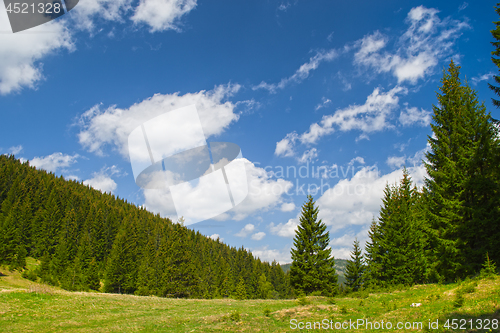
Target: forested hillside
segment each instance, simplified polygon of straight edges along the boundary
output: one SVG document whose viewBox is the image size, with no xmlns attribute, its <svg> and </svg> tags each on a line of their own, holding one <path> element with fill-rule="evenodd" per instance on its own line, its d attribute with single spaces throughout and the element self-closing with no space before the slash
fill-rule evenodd
<svg viewBox="0 0 500 333">
<path fill-rule="evenodd" d="M 287 276 L 277 263 L 262 262 L 242 247 L 238 249 L 208 238 L 181 225 L 151 213 L 111 194 L 102 193 L 76 181 L 68 181 L 51 173 L 35 169 L 11 156 L 0 155 L 0 264 L 8 265 L 12 269 L 25 267 L 27 256 L 41 260 L 40 268 L 35 271 L 24 271 L 25 276 L 70 290 L 100 290 L 105 292 L 163 296 L 212 298 L 230 296 L 241 298 L 267 298 L 288 297 L 290 289 Z"/>
</svg>

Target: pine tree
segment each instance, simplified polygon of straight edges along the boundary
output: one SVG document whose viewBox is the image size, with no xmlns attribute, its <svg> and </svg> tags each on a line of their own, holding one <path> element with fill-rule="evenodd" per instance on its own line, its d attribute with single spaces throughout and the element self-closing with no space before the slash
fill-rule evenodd
<svg viewBox="0 0 500 333">
<path fill-rule="evenodd" d="M 346 281 L 346 285 L 353 291 L 358 291 L 363 285 L 365 267 L 363 262 L 363 258 L 361 249 L 359 245 L 359 241 L 356 239 L 353 244 L 353 250 L 351 254 L 351 260 L 348 260 L 346 267 L 346 275 L 345 273 Z"/>
<path fill-rule="evenodd" d="M 293 261 L 290 270 L 290 278 L 292 287 L 296 290 L 297 294 L 319 292 L 324 295 L 331 295 L 336 292 L 337 276 L 334 268 L 335 262 L 329 247 L 329 232 L 326 231 L 326 226 L 322 221 L 317 219 L 319 210 L 314 204 L 313 198 L 309 195 L 308 200 L 303 206 L 298 229 L 294 238 L 294 247 L 291 251 Z"/>
<path fill-rule="evenodd" d="M 426 167 L 429 177 L 426 181 L 426 194 L 427 218 L 430 224 L 429 240 L 434 253 L 432 259 L 435 279 L 452 281 L 460 277 L 478 272 L 485 252 L 494 253 L 498 258 L 500 251 L 499 186 L 498 157 L 499 147 L 498 132 L 485 108 L 484 103 L 479 104 L 476 94 L 467 84 L 462 85 L 459 76 L 460 67 L 451 62 L 449 68 L 444 72 L 440 91 L 437 95 L 439 106 L 433 106 L 434 111 L 432 128 L 434 136 L 429 138 L 430 150 L 426 155 Z"/>
</svg>

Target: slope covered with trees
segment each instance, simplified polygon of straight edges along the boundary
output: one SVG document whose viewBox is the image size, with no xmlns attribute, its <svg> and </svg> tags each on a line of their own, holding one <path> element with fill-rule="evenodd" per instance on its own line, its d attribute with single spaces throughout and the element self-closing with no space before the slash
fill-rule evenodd
<svg viewBox="0 0 500 333">
<path fill-rule="evenodd" d="M 179 297 L 200 297 L 207 298 L 241 296 L 250 298 L 269 297 L 287 297 L 289 292 L 287 276 L 276 262 L 270 264 L 255 258 L 242 247 L 238 249 L 228 246 L 147 211 L 111 194 L 103 193 L 75 181 L 68 181 L 51 173 L 39 170 L 17 160 L 12 156 L 0 155 L 0 264 L 8 265 L 12 269 L 21 269 L 26 266 L 25 257 L 30 256 L 41 260 L 40 268 L 35 272 L 29 272 L 29 276 L 69 290 L 101 290 L 106 292 Z"/>
</svg>

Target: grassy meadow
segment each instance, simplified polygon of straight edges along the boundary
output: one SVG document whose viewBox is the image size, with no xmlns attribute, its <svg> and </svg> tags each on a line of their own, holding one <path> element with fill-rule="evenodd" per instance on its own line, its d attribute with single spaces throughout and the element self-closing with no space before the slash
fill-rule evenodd
<svg viewBox="0 0 500 333">
<path fill-rule="evenodd" d="M 446 285 L 420 285 L 372 294 L 364 293 L 353 294 L 348 297 L 309 297 L 292 300 L 245 300 L 223 299 L 204 300 L 192 299 L 178 299 L 84 292 L 70 292 L 24 279 L 19 272 L 11 272 L 5 268 L 0 268 L 0 332 L 287 332 L 302 331 L 313 332 L 334 331 L 359 332 L 500 332 L 491 322 L 487 330 L 475 330 L 481 322 L 484 326 L 488 320 L 500 320 L 500 276 L 484 280 L 476 279 Z M 346 324 L 363 318 L 372 322 L 372 330 L 360 325 L 356 330 Z M 422 323 L 422 327 L 396 329 L 397 322 Z M 447 319 L 457 319 L 458 329 L 447 329 L 443 327 Z M 429 320 L 434 323 L 438 320 L 439 329 L 428 329 Z M 376 321 L 380 325 L 384 320 L 384 328 L 376 329 Z M 388 320 L 394 326 L 391 330 L 386 327 Z M 339 329 L 344 321 L 344 329 L 335 330 L 335 322 Z M 420 307 L 411 307 L 411 303 L 421 303 Z M 322 329 L 318 329 L 318 324 L 323 324 Z M 315 321 L 317 329 L 312 329 Z"/>
</svg>

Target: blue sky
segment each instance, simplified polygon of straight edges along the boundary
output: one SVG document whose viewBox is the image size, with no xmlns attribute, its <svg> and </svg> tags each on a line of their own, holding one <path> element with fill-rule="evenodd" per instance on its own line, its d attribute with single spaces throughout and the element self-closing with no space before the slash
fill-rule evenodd
<svg viewBox="0 0 500 333">
<path fill-rule="evenodd" d="M 192 104 L 212 122 L 204 127 L 208 142 L 224 141 L 238 144 L 245 159 L 250 192 L 241 204 L 214 219 L 188 225 L 209 237 L 218 238 L 233 246 L 244 246 L 262 259 L 290 262 L 290 250 L 301 207 L 308 192 L 313 195 L 320 209 L 320 216 L 328 226 L 333 254 L 338 258 L 348 258 L 355 237 L 366 242 L 369 223 L 378 214 L 384 185 L 399 180 L 403 165 L 407 165 L 415 182 L 421 186 L 426 174 L 421 162 L 427 146 L 432 108 L 443 69 L 452 59 L 462 66 L 462 73 L 494 116 L 499 117 L 491 102 L 492 95 L 487 86 L 496 70 L 490 59 L 492 21 L 497 20 L 493 2 L 409 1 L 261 1 L 141 0 L 81 0 L 75 9 L 55 21 L 12 35 L 5 9 L 0 7 L 0 154 L 12 153 L 36 166 L 115 194 L 149 210 L 178 220 L 170 195 L 142 189 L 135 184 L 127 149 L 127 137 L 135 127 L 159 114 Z"/>
</svg>

